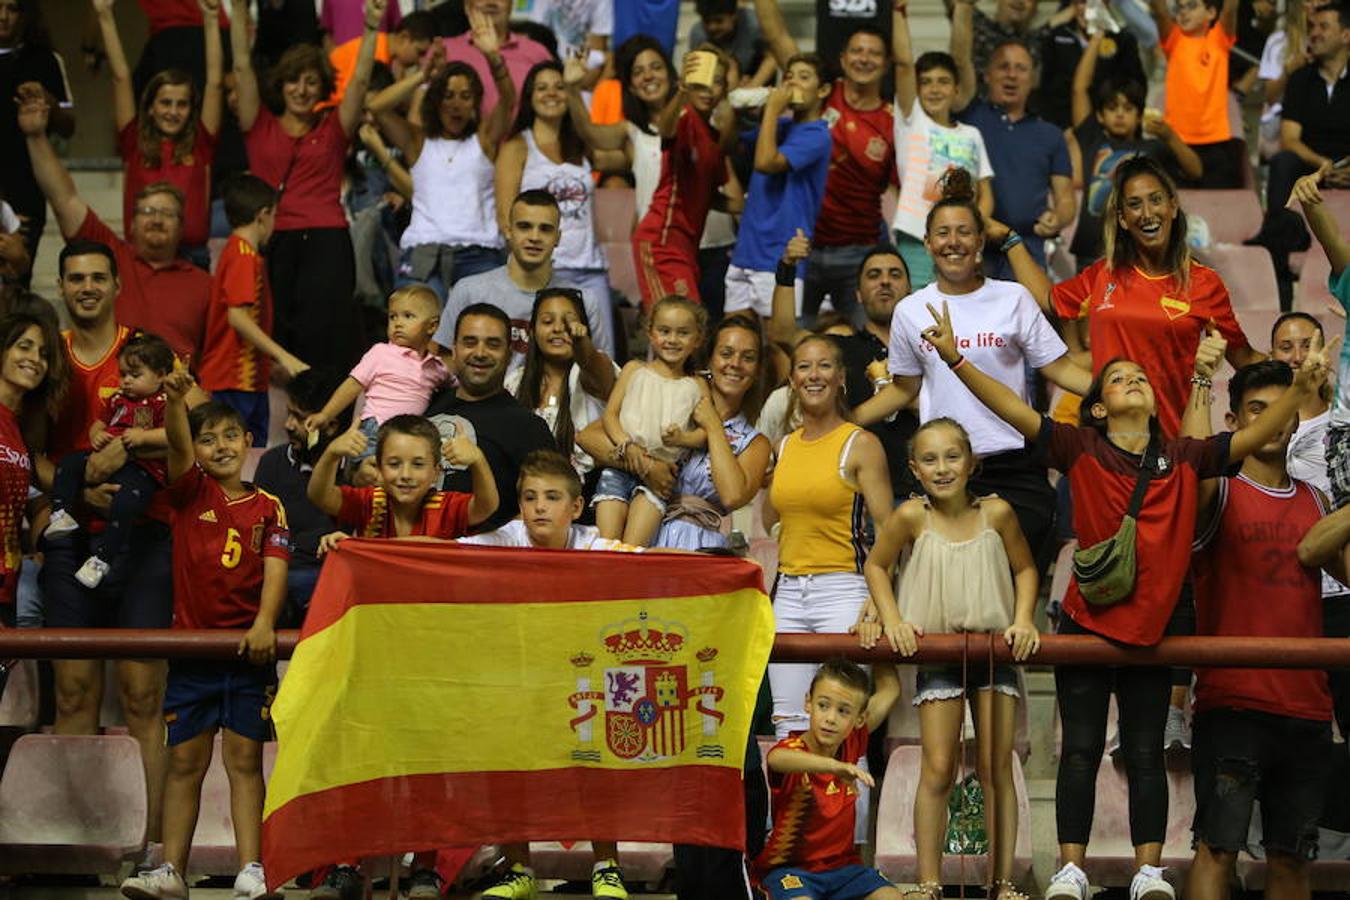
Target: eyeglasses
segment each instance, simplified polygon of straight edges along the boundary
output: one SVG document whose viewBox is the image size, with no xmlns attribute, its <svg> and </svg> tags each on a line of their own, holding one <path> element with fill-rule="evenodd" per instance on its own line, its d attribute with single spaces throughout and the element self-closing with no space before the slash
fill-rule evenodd
<svg viewBox="0 0 1350 900">
<path fill-rule="evenodd" d="M 173 219 L 179 219 L 180 213 L 176 210 L 146 205 L 135 207 L 134 214 L 154 218 Z"/>
</svg>

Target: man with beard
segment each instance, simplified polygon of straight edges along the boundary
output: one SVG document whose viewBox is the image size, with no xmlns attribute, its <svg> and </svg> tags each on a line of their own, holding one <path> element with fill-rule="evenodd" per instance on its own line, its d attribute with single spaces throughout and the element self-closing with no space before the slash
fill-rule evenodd
<svg viewBox="0 0 1350 900">
<path fill-rule="evenodd" d="M 911 410 L 898 408 L 893 402 L 892 390 L 898 392 L 885 368 L 892 314 L 898 302 L 910 293 L 909 273 L 903 260 L 889 245 L 875 245 L 867 249 L 855 272 L 856 302 L 865 315 L 864 325 L 847 336 L 835 336 L 843 349 L 846 371 L 846 389 L 849 406 L 855 410 L 855 421 L 866 427 L 881 440 L 886 453 L 895 497 L 906 497 L 917 488 L 908 467 L 908 443 L 918 425 L 917 418 Z M 773 315 L 768 324 L 768 338 L 788 350 L 809 333 L 799 328 L 793 315 L 793 292 L 791 287 L 778 286 L 774 293 Z M 809 255 L 813 247 L 801 232 L 787 246 L 782 261 L 793 264 Z"/>
<path fill-rule="evenodd" d="M 517 402 L 503 386 L 511 354 L 510 341 L 512 322 L 499 307 L 488 303 L 475 303 L 458 312 L 453 331 L 453 369 L 459 385 L 433 398 L 425 414 L 438 426 L 445 441 L 463 433 L 480 447 L 493 473 L 500 500 L 496 512 L 475 527 L 475 532 L 491 531 L 514 519 L 519 511 L 516 485 L 521 463 L 535 449 L 557 449 L 548 425 L 532 411 Z M 442 489 L 472 493 L 470 471 L 452 469 L 445 475 Z"/>
<path fill-rule="evenodd" d="M 850 316 L 855 325 L 863 326 L 868 317 L 857 305 L 857 274 L 860 264 L 886 232 L 880 201 L 895 168 L 894 119 L 891 105 L 882 99 L 882 83 L 890 60 L 889 37 L 873 23 L 864 22 L 851 33 L 836 61 L 843 75 L 835 79 L 822 116 L 830 128 L 832 143 L 829 171 L 804 277 L 802 313 L 813 318 L 828 295 L 835 310 Z M 776 0 L 755 0 L 763 36 L 780 67 L 786 71 L 788 61 L 800 51 L 788 31 Z"/>
<path fill-rule="evenodd" d="M 19 126 L 25 136 L 34 176 L 56 215 L 60 230 L 66 241 L 85 240 L 105 244 L 115 256 L 122 286 L 116 300 L 116 318 L 120 324 L 149 331 L 165 339 L 180 357 L 195 357 L 200 351 L 210 297 L 211 277 L 179 255 L 184 199 L 179 189 L 165 181 L 148 184 L 135 199 L 130 243 L 122 239 L 108 227 L 78 194 L 71 176 L 58 157 L 46 134 L 51 107 L 45 97 L 31 96 L 24 99 L 18 112 Z"/>
</svg>

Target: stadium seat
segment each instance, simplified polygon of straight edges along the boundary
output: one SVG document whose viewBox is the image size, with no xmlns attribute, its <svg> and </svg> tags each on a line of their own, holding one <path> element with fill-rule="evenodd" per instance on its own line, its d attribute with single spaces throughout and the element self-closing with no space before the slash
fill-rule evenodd
<svg viewBox="0 0 1350 900">
<path fill-rule="evenodd" d="M 1111 887 L 1128 885 L 1136 871 L 1134 850 L 1130 837 L 1128 814 L 1128 783 L 1123 765 L 1104 755 L 1097 777 L 1095 810 L 1088 854 L 1088 875 L 1093 884 Z M 1183 877 L 1192 859 L 1191 828 L 1195 808 L 1193 784 L 1188 762 L 1175 767 L 1169 763 L 1167 773 L 1169 795 L 1167 828 L 1162 854 L 1162 865 L 1173 869 L 1176 876 Z"/>
<path fill-rule="evenodd" d="M 1321 246 L 1315 242 L 1305 256 L 1294 295 L 1294 309 L 1320 317 L 1328 312 L 1328 305 L 1339 307 L 1339 303 L 1330 292 L 1328 285 L 1328 279 L 1331 273 L 1330 261 Z M 1334 329 L 1327 336 L 1335 334 Z"/>
<path fill-rule="evenodd" d="M 1201 261 L 1218 272 L 1229 292 L 1234 310 L 1279 310 L 1279 294 L 1273 265 L 1268 251 L 1262 248 L 1219 243 L 1196 254 Z"/>
<path fill-rule="evenodd" d="M 640 306 L 641 298 L 631 243 L 625 239 L 623 242 L 605 243 L 604 247 L 609 265 L 609 283 L 612 290 L 621 294 L 635 307 Z M 614 302 L 618 304 L 618 298 L 614 298 Z"/>
<path fill-rule="evenodd" d="M 1263 214 L 1259 199 L 1255 191 L 1249 188 L 1212 190 L 1184 189 L 1179 192 L 1182 209 L 1188 214 L 1198 214 L 1206 221 L 1213 242 L 1241 245 L 1243 241 L 1255 235 L 1262 225 Z"/>
<path fill-rule="evenodd" d="M 877 816 L 875 865 L 891 880 L 902 883 L 916 882 L 917 858 L 914 837 L 913 806 L 918 780 L 922 750 L 916 746 L 900 746 L 892 754 L 886 767 Z M 1032 867 L 1030 809 L 1020 760 L 1014 755 L 1014 779 L 1016 787 L 1019 822 L 1012 879 L 1019 883 L 1025 881 Z M 942 865 L 943 884 L 981 885 L 988 882 L 987 856 L 969 857 L 945 854 Z M 973 744 L 967 744 L 968 763 L 964 771 L 973 771 Z"/>
<path fill-rule="evenodd" d="M 125 860 L 143 851 L 147 824 L 146 785 L 139 746 L 133 738 L 119 735 L 73 736 L 29 734 L 16 741 L 0 782 L 0 874 L 37 873 L 117 873 Z"/>
<path fill-rule="evenodd" d="M 36 660 L 19 660 L 9 672 L 8 680 L 0 699 L 0 727 L 16 728 L 26 731 L 31 730 L 37 725 L 39 713 L 39 690 Z"/>
<path fill-rule="evenodd" d="M 198 820 L 188 861 L 188 873 L 223 876 L 233 876 L 239 870 L 230 804 L 230 790 L 223 758 L 221 734 L 216 734 L 212 759 L 203 782 Z M 265 780 L 269 778 L 275 762 L 277 747 L 275 740 L 263 744 L 263 774 Z"/>
<path fill-rule="evenodd" d="M 623 244 L 628 247 L 635 225 L 635 194 L 632 188 L 597 188 L 594 196 L 595 230 L 598 241 L 605 244 Z"/>
<path fill-rule="evenodd" d="M 566 846 L 558 842 L 532 842 L 530 846 L 531 864 L 539 878 L 589 882 L 594 861 L 590 843 L 583 841 Z M 620 842 L 618 846 L 621 865 L 625 881 L 655 884 L 661 881 L 666 871 L 673 867 L 673 847 L 669 844 Z"/>
</svg>

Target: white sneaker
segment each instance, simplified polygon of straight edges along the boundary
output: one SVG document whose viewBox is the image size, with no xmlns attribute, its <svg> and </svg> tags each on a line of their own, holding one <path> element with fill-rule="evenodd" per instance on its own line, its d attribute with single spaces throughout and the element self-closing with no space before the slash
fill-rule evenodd
<svg viewBox="0 0 1350 900">
<path fill-rule="evenodd" d="M 277 896 L 277 894 L 271 894 L 267 891 L 264 871 L 261 863 L 255 861 L 248 864 L 237 874 L 233 887 L 233 900 L 259 900 L 264 897 Z"/>
<path fill-rule="evenodd" d="M 79 522 L 64 509 L 57 509 L 51 516 L 44 536 L 51 538 L 59 538 L 75 532 L 79 530 Z"/>
<path fill-rule="evenodd" d="M 1086 874 L 1075 863 L 1066 863 L 1052 878 L 1047 886 L 1044 895 L 1045 900 L 1087 900 L 1090 888 Z"/>
<path fill-rule="evenodd" d="M 1167 869 L 1161 867 L 1142 865 L 1131 881 L 1129 894 L 1130 900 L 1176 900 L 1175 888 L 1163 877 Z"/>
<path fill-rule="evenodd" d="M 186 900 L 188 892 L 186 884 L 181 876 L 170 863 L 164 863 L 156 868 L 130 877 L 123 881 L 120 887 L 121 893 L 132 900 Z"/>
<path fill-rule="evenodd" d="M 92 589 L 97 588 L 110 570 L 109 564 L 96 556 L 91 556 L 83 564 L 74 576 L 77 581 L 87 588 Z"/>
<path fill-rule="evenodd" d="M 1168 715 L 1164 735 L 1164 750 L 1170 750 L 1176 748 L 1190 749 L 1192 741 L 1191 729 L 1186 717 L 1185 710 L 1179 707 L 1169 706 Z"/>
</svg>

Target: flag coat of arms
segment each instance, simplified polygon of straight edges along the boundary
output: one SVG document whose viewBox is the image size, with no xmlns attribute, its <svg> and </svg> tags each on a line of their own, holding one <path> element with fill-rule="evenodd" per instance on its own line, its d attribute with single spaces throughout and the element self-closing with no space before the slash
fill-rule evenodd
<svg viewBox="0 0 1350 900">
<path fill-rule="evenodd" d="M 755 700 L 774 637 L 773 616 L 757 565 L 740 559 L 689 555 L 528 550 L 357 539 L 344 541 L 327 560 L 273 711 L 279 750 L 264 806 L 263 854 L 270 887 L 331 861 L 456 845 L 551 840 L 619 840 L 688 843 L 741 848 L 745 837 L 741 771 Z"/>
</svg>

